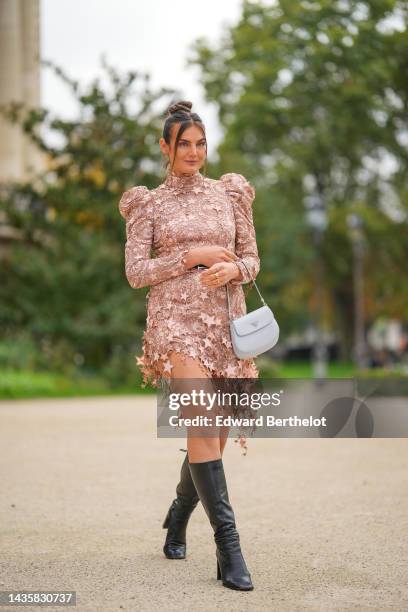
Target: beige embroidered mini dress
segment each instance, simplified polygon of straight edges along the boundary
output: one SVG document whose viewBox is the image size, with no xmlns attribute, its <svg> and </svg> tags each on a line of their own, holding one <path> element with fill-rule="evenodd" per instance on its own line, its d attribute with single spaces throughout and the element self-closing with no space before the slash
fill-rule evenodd
<svg viewBox="0 0 408 612">
<path fill-rule="evenodd" d="M 247 314 L 243 285 L 256 278 L 260 267 L 251 207 L 256 191 L 241 174 L 229 173 L 216 180 L 208 178 L 198 172 L 189 176 L 168 175 L 162 184 L 151 190 L 143 186 L 136 186 L 123 193 L 118 207 L 126 222 L 125 273 L 131 288 L 150 287 L 147 297 L 147 324 L 143 336 L 143 354 L 135 357 L 143 375 L 143 388 L 149 383 L 157 387 L 162 379 L 171 376 L 172 365 L 168 357 L 171 352 L 178 352 L 183 360 L 187 357 L 198 359 L 203 373 L 212 378 L 258 378 L 258 371 L 253 359 L 241 360 L 235 356 L 231 345 L 226 286 L 208 287 L 200 282 L 201 269 L 186 267 L 185 256 L 190 249 L 201 246 L 220 245 L 236 253 L 241 274 L 241 280 L 234 279 L 228 283 L 232 318 Z"/>
</svg>

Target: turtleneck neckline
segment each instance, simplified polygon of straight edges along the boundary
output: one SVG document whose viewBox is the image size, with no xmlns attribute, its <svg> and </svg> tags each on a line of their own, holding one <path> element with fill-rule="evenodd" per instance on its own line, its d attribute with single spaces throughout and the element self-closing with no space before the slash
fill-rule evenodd
<svg viewBox="0 0 408 612">
<path fill-rule="evenodd" d="M 193 174 L 177 175 L 172 172 L 167 175 L 164 184 L 169 187 L 176 188 L 186 188 L 199 186 L 203 185 L 204 179 L 203 175 L 198 171 Z"/>
</svg>

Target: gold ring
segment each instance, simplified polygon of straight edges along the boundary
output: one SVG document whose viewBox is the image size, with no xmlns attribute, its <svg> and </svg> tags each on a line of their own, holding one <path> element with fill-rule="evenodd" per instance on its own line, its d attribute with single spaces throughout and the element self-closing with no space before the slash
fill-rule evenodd
<svg viewBox="0 0 408 612">
<path fill-rule="evenodd" d="M 218 273 L 215 273 L 215 277 L 218 281 Z"/>
</svg>

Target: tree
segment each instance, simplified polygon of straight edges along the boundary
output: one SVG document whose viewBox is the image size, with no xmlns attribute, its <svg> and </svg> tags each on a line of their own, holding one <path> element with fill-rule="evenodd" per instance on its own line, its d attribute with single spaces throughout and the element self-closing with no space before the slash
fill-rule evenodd
<svg viewBox="0 0 408 612">
<path fill-rule="evenodd" d="M 219 43 L 212 46 L 203 38 L 194 45 L 189 63 L 199 67 L 207 99 L 217 105 L 225 136 L 219 148 L 220 167 L 232 165 L 248 172 L 261 193 L 259 218 L 264 251 L 263 264 L 271 273 L 270 295 L 281 294 L 280 313 L 296 311 L 290 301 L 312 295 L 313 252 L 304 218 L 304 197 L 316 194 L 325 205 L 328 222 L 321 253 L 324 265 L 327 297 L 334 307 L 334 318 L 327 307 L 327 325 L 336 326 L 343 341 L 343 356 L 347 355 L 351 344 L 352 316 L 352 263 L 350 237 L 346 220 L 351 211 L 360 214 L 364 221 L 367 246 L 366 278 L 372 295 L 367 297 L 366 306 L 370 318 L 385 310 L 393 311 L 397 302 L 399 315 L 408 318 L 408 284 L 405 280 L 396 286 L 398 268 L 408 255 L 407 196 L 407 86 L 408 46 L 405 28 L 408 4 L 389 0 L 363 2 L 332 0 L 293 2 L 283 0 L 271 4 L 243 1 L 242 16 L 237 25 L 227 29 Z M 291 317 L 290 328 L 296 328 L 303 317 Z M 387 174 L 384 170 L 386 163 L 394 168 Z M 394 215 L 390 215 L 391 197 L 394 204 Z M 390 277 L 393 291 L 384 292 L 384 286 L 390 287 Z M 385 235 L 387 248 L 381 248 Z M 396 299 L 393 290 L 399 293 L 400 299 Z M 273 238 L 267 248 L 268 235 Z"/>
<path fill-rule="evenodd" d="M 46 62 L 66 84 L 78 103 L 78 118 L 71 120 L 63 119 L 42 108 L 28 110 L 14 103 L 2 110 L 7 117 L 20 125 L 46 155 L 48 160 L 46 171 L 25 184 L 11 183 L 1 186 L 1 201 L 6 223 L 17 231 L 19 236 L 6 250 L 3 268 L 4 280 L 1 286 L 0 320 L 6 337 L 16 337 L 27 330 L 40 347 L 48 346 L 47 358 L 43 356 L 44 365 L 55 368 L 84 361 L 84 366 L 91 369 L 100 368 L 112 359 L 117 363 L 116 377 L 127 371 L 134 377 L 134 364 L 130 370 L 129 351 L 139 350 L 141 329 L 145 321 L 145 291 L 135 294 L 126 281 L 123 262 L 125 234 L 123 220 L 118 213 L 118 201 L 124 190 L 136 184 L 156 187 L 161 172 L 157 143 L 160 133 L 163 111 L 168 104 L 171 92 L 165 88 L 154 92 L 150 87 L 148 75 L 131 72 L 122 76 L 103 59 L 102 64 L 108 83 L 104 88 L 98 79 L 83 90 L 58 67 Z"/>
</svg>

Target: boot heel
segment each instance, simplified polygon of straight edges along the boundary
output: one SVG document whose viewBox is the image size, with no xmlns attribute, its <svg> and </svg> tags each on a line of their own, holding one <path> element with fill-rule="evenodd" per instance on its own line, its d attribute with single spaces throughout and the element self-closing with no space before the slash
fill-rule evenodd
<svg viewBox="0 0 408 612">
<path fill-rule="evenodd" d="M 221 580 L 221 573 L 219 564 L 217 559 L 217 580 Z"/>
<path fill-rule="evenodd" d="M 169 510 L 166 516 L 162 526 L 164 528 L 168 528 L 170 520 L 170 510 Z"/>
</svg>

